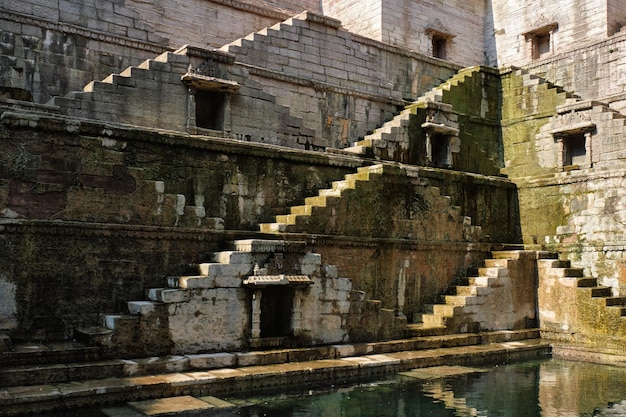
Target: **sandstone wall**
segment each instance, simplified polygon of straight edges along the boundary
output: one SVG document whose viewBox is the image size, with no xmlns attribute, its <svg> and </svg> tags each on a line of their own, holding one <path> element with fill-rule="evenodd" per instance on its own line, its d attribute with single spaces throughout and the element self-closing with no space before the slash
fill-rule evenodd
<svg viewBox="0 0 626 417">
<path fill-rule="evenodd" d="M 90 81 L 95 79 L 99 80 L 130 65 L 135 65 L 147 58 L 163 52 L 167 47 L 167 40 L 153 33 L 152 28 L 139 19 L 138 13 L 117 1 L 98 2 L 84 1 L 77 3 L 69 1 L 55 2 L 28 0 L 18 2 L 6 0 L 0 4 L 0 33 L 2 40 L 0 51 L 0 84 L 4 90 L 15 89 L 26 91 L 35 102 L 44 103 L 54 96 L 80 89 Z M 4 95 L 16 97 L 15 93 L 5 92 Z"/>
<path fill-rule="evenodd" d="M 212 47 L 218 48 L 225 44 L 286 19 L 291 16 L 306 10 L 319 13 L 319 2 L 310 0 L 298 2 L 294 1 L 259 1 L 215 0 L 211 1 L 205 0 L 184 1 L 178 0 L 152 1 L 126 0 L 126 6 L 137 11 L 144 21 L 154 27 L 154 33 L 169 39 L 171 47 L 177 48 L 183 45 L 188 44 L 203 48 Z"/>
<path fill-rule="evenodd" d="M 626 44 L 626 33 L 621 32 L 609 38 L 572 51 L 565 51 L 557 56 L 529 64 L 525 67 L 533 73 L 543 77 L 584 99 L 602 100 L 611 103 L 612 107 L 621 110 L 625 107 L 624 102 L 624 94 L 626 90 L 626 55 L 624 51 Z"/>
<path fill-rule="evenodd" d="M 342 26 L 349 31 L 376 40 L 382 41 L 382 28 L 383 24 L 382 15 L 382 11 L 383 5 L 381 0 L 322 0 L 322 6 L 324 15 L 338 19 L 342 22 Z"/>
<path fill-rule="evenodd" d="M 10 249 L 2 252 L 0 286 L 3 290 L 3 326 L 13 329 L 18 336 L 34 338 L 68 338 L 75 326 L 96 322 L 99 314 L 121 311 L 128 300 L 141 299 L 145 288 L 162 286 L 166 276 L 181 270 L 190 263 L 206 260 L 210 253 L 225 248 L 236 238 L 256 236 L 258 223 L 272 221 L 275 214 L 283 214 L 289 206 L 297 205 L 362 164 L 361 159 L 287 149 L 217 138 L 210 139 L 129 129 L 66 118 L 3 112 L 0 170 L 0 211 L 2 215 L 2 246 Z M 366 291 L 369 298 L 382 300 L 383 308 L 400 308 L 410 317 L 425 300 L 431 300 L 469 267 L 476 266 L 487 254 L 492 244 L 422 238 L 326 236 L 304 234 L 292 237 L 306 242 L 311 250 L 321 254 L 325 263 L 337 265 L 340 276 L 354 279 L 353 289 Z M 443 193 L 453 193 L 450 204 L 463 206 L 460 215 L 476 215 L 478 223 L 514 211 L 514 200 L 506 196 L 516 191 L 508 184 L 479 183 L 461 174 L 436 170 L 422 173 L 434 185 L 439 185 Z M 473 203 L 484 200 L 492 202 L 476 208 Z M 370 230 L 372 226 L 364 223 L 363 230 Z"/>
<path fill-rule="evenodd" d="M 431 36 L 426 31 L 431 28 L 454 37 L 448 41 L 446 59 L 463 66 L 480 65 L 484 63 L 483 39 L 485 16 L 485 7 L 482 1 L 465 1 L 449 0 L 442 2 L 421 2 L 417 3 L 404 0 L 357 2 L 349 2 L 332 0 L 323 2 L 323 11 L 325 15 L 339 19 L 347 30 L 379 41 L 427 55 L 432 56 L 432 47 Z"/>
<path fill-rule="evenodd" d="M 493 0 L 493 15 L 495 39 L 497 50 L 497 57 L 490 57 L 489 62 L 499 66 L 514 65 L 524 65 L 533 59 L 531 49 L 531 43 L 524 34 L 544 28 L 554 23 L 558 25 L 552 36 L 552 52 L 558 54 L 579 49 L 582 43 L 591 43 L 604 40 L 608 36 L 612 35 L 619 29 L 617 21 L 623 23 L 626 13 L 625 7 L 613 1 L 607 2 L 600 2 L 593 0 L 587 0 L 576 2 L 559 2 L 556 8 L 554 2 L 517 1 L 512 0 Z"/>
<path fill-rule="evenodd" d="M 305 127 L 315 130 L 315 139 L 323 139 L 318 145 L 342 148 L 357 140 L 389 119 L 404 105 L 403 99 L 411 100 L 453 75 L 459 67 L 354 35 L 341 29 L 338 21 L 310 13 L 304 13 L 286 21 L 220 48 L 235 55 L 236 62 L 244 65 L 253 79 L 263 85 L 267 92 L 276 97 L 276 103 L 291 109 L 292 115 L 302 119 Z"/>
</svg>

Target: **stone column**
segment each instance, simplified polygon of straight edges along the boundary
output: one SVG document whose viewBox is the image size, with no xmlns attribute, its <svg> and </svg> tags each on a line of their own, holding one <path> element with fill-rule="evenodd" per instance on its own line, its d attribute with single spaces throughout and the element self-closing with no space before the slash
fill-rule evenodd
<svg viewBox="0 0 626 417">
<path fill-rule="evenodd" d="M 557 148 L 557 168 L 558 170 L 562 170 L 564 165 L 564 160 L 565 156 L 564 154 L 565 150 L 563 141 L 563 137 L 560 135 L 555 135 L 556 142 Z"/>
<path fill-rule="evenodd" d="M 431 133 L 428 131 L 426 131 L 426 165 L 432 165 L 432 142 Z"/>
<path fill-rule="evenodd" d="M 195 98 L 196 88 L 190 85 L 188 88 L 188 94 L 187 117 L 187 132 L 193 134 L 197 133 L 196 116 L 196 105 Z"/>
<path fill-rule="evenodd" d="M 291 328 L 293 332 L 294 336 L 298 336 L 301 330 L 302 322 L 302 289 L 296 288 L 294 291 L 293 306 L 291 322 Z"/>
<path fill-rule="evenodd" d="M 261 331 L 260 327 L 261 321 L 261 307 L 262 289 L 255 289 L 253 293 L 252 300 L 252 309 L 251 332 L 251 339 L 259 339 L 261 336 Z"/>
<path fill-rule="evenodd" d="M 592 134 L 591 130 L 588 130 L 584 132 L 585 142 L 585 168 L 591 168 L 592 166 Z"/>
</svg>

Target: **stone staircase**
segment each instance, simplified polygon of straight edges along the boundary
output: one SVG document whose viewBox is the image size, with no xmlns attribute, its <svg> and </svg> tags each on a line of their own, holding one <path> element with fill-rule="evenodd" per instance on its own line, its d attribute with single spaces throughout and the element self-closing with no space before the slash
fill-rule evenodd
<svg viewBox="0 0 626 417">
<path fill-rule="evenodd" d="M 539 278 L 538 298 L 541 305 L 540 318 L 542 333 L 546 338 L 596 346 L 594 347 L 623 350 L 623 345 L 621 341 L 626 333 L 626 297 L 616 294 L 612 287 L 599 285 L 596 278 L 585 276 L 583 268 L 571 267 L 570 260 L 561 260 L 554 257 L 538 260 Z"/>
<path fill-rule="evenodd" d="M 211 354 L 190 354 L 173 356 L 109 359 L 102 349 L 74 343 L 16 345 L 13 351 L 0 353 L 0 416 L 29 415 L 46 412 L 73 413 L 78 407 L 87 407 L 91 413 L 102 412 L 106 415 L 139 417 L 153 414 L 138 412 L 134 402 L 170 398 L 174 401 L 190 394 L 198 398 L 248 392 L 264 387 L 291 388 L 312 383 L 337 384 L 387 376 L 395 373 L 428 366 L 482 364 L 546 357 L 550 351 L 550 345 L 538 339 L 539 331 L 529 330 L 425 337 L 384 342 L 343 344 L 306 348 L 269 350 L 256 352 L 237 351 Z M 205 410 L 205 416 L 220 410 Z M 220 402 L 210 399 L 210 403 L 215 404 Z"/>
<path fill-rule="evenodd" d="M 406 322 L 405 318 L 396 317 L 394 310 L 383 309 L 380 301 L 369 299 L 362 291 L 353 291 L 351 281 L 338 276 L 337 268 L 331 265 L 322 265 L 320 255 L 306 252 L 305 242 L 254 239 L 234 241 L 234 249 L 215 253 L 211 262 L 189 265 L 189 274 L 167 277 L 167 287 L 146 289 L 147 300 L 128 301 L 126 313 L 104 314 L 103 325 L 75 330 L 75 337 L 86 345 L 104 347 L 112 356 L 186 354 L 280 347 L 341 343 L 349 339 L 370 341 L 402 338 Z M 262 315 L 261 297 L 270 297 L 262 291 L 268 289 L 292 288 L 293 294 L 276 301 L 286 305 L 293 303 L 292 310 L 283 313 L 289 315 L 289 329 L 276 334 L 264 334 L 263 324 L 270 320 Z M 366 329 L 359 328 L 364 323 L 369 323 Z M 270 319 L 280 321 L 280 316 Z"/>
<path fill-rule="evenodd" d="M 512 95 L 505 100 L 502 109 L 502 119 L 506 124 L 508 120 L 516 121 L 524 117 L 539 114 L 548 116 L 554 112 L 558 106 L 570 104 L 580 101 L 580 97 L 573 93 L 565 90 L 561 87 L 550 82 L 544 78 L 531 73 L 527 70 L 514 67 L 510 67 L 511 77 L 503 77 L 503 90 L 508 92 Z"/>
<path fill-rule="evenodd" d="M 408 128 L 411 122 L 411 118 L 417 114 L 417 109 L 421 107 L 427 106 L 429 102 L 439 103 L 443 103 L 444 94 L 452 89 L 462 85 L 464 81 L 475 73 L 480 70 L 480 67 L 469 67 L 461 70 L 451 78 L 427 92 L 403 110 L 391 120 L 387 122 L 373 132 L 351 146 L 343 149 L 342 151 L 364 156 L 373 157 L 383 160 L 396 160 L 400 162 L 406 162 L 399 156 L 408 150 L 409 139 L 408 134 Z M 453 118 L 452 122 L 457 122 L 456 115 L 450 114 Z"/>
<path fill-rule="evenodd" d="M 468 272 L 469 277 L 456 278 L 456 285 L 449 287 L 445 294 L 439 296 L 436 303 L 424 306 L 424 312 L 421 317 L 421 321 L 407 326 L 405 336 L 414 336 L 426 334 L 459 333 L 499 330 L 527 327 L 534 316 L 534 305 L 525 311 L 516 311 L 514 304 L 514 293 L 519 290 L 519 280 L 528 280 L 528 265 L 524 266 L 524 259 L 529 260 L 534 252 L 514 251 L 493 251 L 491 259 L 485 259 L 484 266 Z M 531 260 L 531 266 L 535 262 Z"/>
<path fill-rule="evenodd" d="M 187 102 L 185 85 L 181 81 L 181 75 L 187 72 L 190 62 L 189 56 L 183 51 L 175 52 L 166 52 L 153 59 L 145 60 L 137 66 L 131 66 L 116 74 L 111 74 L 102 80 L 95 80 L 86 85 L 83 90 L 70 92 L 64 96 L 53 97 L 47 104 L 59 106 L 63 114 L 75 117 L 91 118 L 103 121 L 122 123 L 144 126 L 157 126 L 164 129 L 179 130 L 184 130 L 186 123 L 172 112 L 161 111 L 162 104 L 158 102 L 162 91 L 167 91 L 171 95 L 169 103 Z M 152 110 L 146 112 L 146 106 L 150 106 L 163 115 L 157 124 Z"/>
<path fill-rule="evenodd" d="M 168 130 L 215 137 L 234 138 L 249 141 L 296 147 L 321 146 L 314 130 L 304 126 L 303 119 L 292 115 L 289 106 L 278 104 L 275 96 L 267 92 L 267 88 L 249 76 L 249 71 L 235 64 L 235 56 L 222 50 L 196 48 L 186 45 L 177 50 L 165 53 L 102 79 L 90 82 L 80 91 L 70 92 L 64 96 L 53 97 L 46 108 L 57 109 L 63 115 L 111 123 L 138 126 L 150 129 Z M 232 94 L 239 91 L 243 88 L 241 95 L 253 101 L 245 106 L 256 106 L 259 114 L 271 115 L 273 117 L 256 120 L 249 114 L 239 115 L 237 106 L 230 107 L 233 115 L 223 122 L 223 126 L 208 128 L 198 121 L 198 113 L 208 106 L 196 96 L 189 96 L 197 90 Z"/>
<path fill-rule="evenodd" d="M 413 181 L 413 186 L 424 196 L 421 203 L 425 216 L 440 216 L 456 226 L 454 231 L 428 230 L 428 225 L 436 225 L 435 220 L 429 222 L 423 219 L 419 225 L 413 225 L 416 230 L 410 230 L 410 225 L 404 225 L 406 233 L 424 234 L 427 239 L 445 238 L 454 241 L 476 241 L 481 233 L 481 226 L 472 225 L 471 218 L 461 215 L 460 207 L 451 205 L 449 196 L 441 196 L 438 188 L 430 186 L 424 181 L 416 178 L 416 174 L 407 173 L 404 166 L 386 163 L 358 168 L 356 173 L 346 175 L 343 180 L 332 182 L 332 188 L 319 190 L 318 195 L 306 198 L 303 205 L 290 207 L 289 214 L 276 216 L 275 222 L 259 224 L 261 232 L 274 234 L 281 233 L 349 234 L 361 234 L 368 223 L 365 219 L 370 218 L 375 210 L 373 204 L 363 208 L 364 214 L 355 212 L 355 204 L 351 204 L 353 199 L 360 198 L 361 195 L 375 196 L 375 190 L 386 190 L 385 177 L 397 178 L 397 181 Z M 392 195 L 387 199 L 381 197 L 387 207 L 394 206 L 391 201 Z M 361 224 L 356 224 L 355 220 L 361 220 Z M 424 210 L 424 206 L 428 206 L 428 210 Z"/>
<path fill-rule="evenodd" d="M 458 132 L 460 128 L 458 111 L 449 102 L 448 95 L 455 90 L 462 89 L 464 84 L 473 77 L 479 76 L 482 69 L 479 65 L 462 69 L 451 78 L 427 92 L 402 110 L 399 114 L 379 128 L 351 146 L 343 149 L 326 149 L 331 152 L 352 154 L 375 159 L 410 163 L 409 149 L 411 140 L 409 129 L 413 122 L 422 124 L 425 120 L 416 120 L 417 116 L 420 111 L 426 112 L 426 122 L 429 117 L 435 116 L 438 120 L 431 120 L 431 124 L 443 127 L 448 131 L 454 131 Z M 469 168 L 486 175 L 500 175 L 500 169 L 492 157 L 486 152 L 478 141 L 472 140 L 470 146 L 465 146 L 475 155 L 473 159 L 487 160 L 491 162 L 480 169 L 473 167 Z M 489 170 L 484 171 L 487 165 Z"/>
</svg>

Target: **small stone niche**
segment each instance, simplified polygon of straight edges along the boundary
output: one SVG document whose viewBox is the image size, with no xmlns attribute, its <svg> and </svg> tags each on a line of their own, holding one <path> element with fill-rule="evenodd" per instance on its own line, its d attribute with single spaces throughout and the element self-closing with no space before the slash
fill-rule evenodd
<svg viewBox="0 0 626 417">
<path fill-rule="evenodd" d="M 553 54 L 554 50 L 554 33 L 558 28 L 558 23 L 549 23 L 551 24 L 544 25 L 533 30 L 527 32 L 523 34 L 526 40 L 529 44 L 531 58 L 534 60 L 542 59 Z"/>
</svg>

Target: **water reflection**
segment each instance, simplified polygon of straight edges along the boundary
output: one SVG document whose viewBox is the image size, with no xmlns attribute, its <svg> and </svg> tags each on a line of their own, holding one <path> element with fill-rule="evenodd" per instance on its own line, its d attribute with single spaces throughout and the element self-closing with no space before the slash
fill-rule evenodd
<svg viewBox="0 0 626 417">
<path fill-rule="evenodd" d="M 471 416 L 532 417 L 626 416 L 626 368 L 557 360 L 548 360 L 494 367 L 488 372 L 424 379 L 401 377 L 386 381 L 371 383 L 330 391 L 310 390 L 299 396 L 285 395 L 255 399 L 251 405 L 249 399 L 229 399 L 245 405 L 233 414 L 244 417 L 274 416 L 279 417 L 320 417 L 324 416 L 363 417 Z"/>
</svg>

